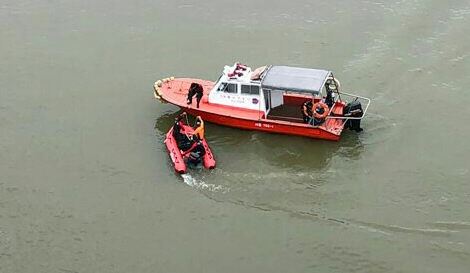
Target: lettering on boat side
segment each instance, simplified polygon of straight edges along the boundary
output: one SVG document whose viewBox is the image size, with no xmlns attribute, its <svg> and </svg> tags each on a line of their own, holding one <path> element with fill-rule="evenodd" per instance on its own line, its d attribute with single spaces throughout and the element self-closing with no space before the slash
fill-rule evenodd
<svg viewBox="0 0 470 273">
<path fill-rule="evenodd" d="M 267 128 L 271 129 L 274 128 L 274 125 L 270 124 L 260 123 L 255 123 L 255 126 L 258 127 L 263 128 Z"/>
<path fill-rule="evenodd" d="M 259 102 L 257 98 L 253 98 L 252 101 L 253 104 L 258 104 L 258 102 Z"/>
<path fill-rule="evenodd" d="M 232 104 L 241 104 L 245 103 L 245 102 L 244 98 L 240 98 L 234 97 L 230 100 Z"/>
</svg>

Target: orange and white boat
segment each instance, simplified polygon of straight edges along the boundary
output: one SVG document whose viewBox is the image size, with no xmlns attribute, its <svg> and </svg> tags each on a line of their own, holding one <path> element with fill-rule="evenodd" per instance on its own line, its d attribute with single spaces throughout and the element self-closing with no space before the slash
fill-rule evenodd
<svg viewBox="0 0 470 273">
<path fill-rule="evenodd" d="M 154 85 L 154 97 L 160 100 L 178 106 L 188 113 L 195 116 L 199 115 L 205 120 L 213 123 L 243 129 L 302 136 L 337 141 L 346 127 L 361 132 L 360 123 L 370 104 L 370 99 L 340 91 L 340 84 L 331 71 L 325 70 L 283 66 L 266 66 L 258 68 L 252 71 L 250 67 L 236 63 L 232 66 L 225 66 L 222 74 L 216 82 L 192 78 L 176 78 L 172 77 L 157 81 Z M 305 123 L 302 114 L 302 107 L 306 101 L 312 101 L 314 106 L 324 101 L 330 107 L 324 107 L 319 122 Z M 202 96 L 198 108 L 196 101 L 188 103 L 188 93 L 193 83 L 203 88 Z M 317 109 L 311 109 L 314 116 Z"/>
</svg>

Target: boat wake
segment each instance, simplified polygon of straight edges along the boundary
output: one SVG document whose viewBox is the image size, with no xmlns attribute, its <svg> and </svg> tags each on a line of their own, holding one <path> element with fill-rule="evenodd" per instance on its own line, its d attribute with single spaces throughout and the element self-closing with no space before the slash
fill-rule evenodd
<svg viewBox="0 0 470 273">
<path fill-rule="evenodd" d="M 189 174 L 182 174 L 181 177 L 182 177 L 185 184 L 196 189 L 201 190 L 213 192 L 220 192 L 224 193 L 229 191 L 229 189 L 222 186 L 223 185 L 208 184 L 206 183 L 202 180 L 198 180 Z"/>
</svg>

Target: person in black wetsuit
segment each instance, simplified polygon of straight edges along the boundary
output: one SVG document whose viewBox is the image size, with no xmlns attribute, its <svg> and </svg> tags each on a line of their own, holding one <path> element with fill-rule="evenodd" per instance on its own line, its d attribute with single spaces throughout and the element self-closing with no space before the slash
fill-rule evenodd
<svg viewBox="0 0 470 273">
<path fill-rule="evenodd" d="M 313 104 L 312 100 L 308 100 L 302 104 L 301 110 L 303 119 L 303 122 L 307 124 L 308 123 L 311 121 L 313 113 L 312 110 Z"/>
<path fill-rule="evenodd" d="M 173 126 L 173 130 L 172 134 L 175 139 L 179 149 L 184 151 L 190 148 L 192 143 L 185 134 L 181 132 L 181 128 L 184 123 L 184 122 L 183 118 L 186 117 L 186 113 L 184 112 L 179 115 L 179 116 L 175 118 L 175 122 Z"/>
<path fill-rule="evenodd" d="M 195 141 L 189 149 L 182 154 L 184 158 L 187 154 L 188 155 L 187 157 L 188 161 L 194 165 L 198 165 L 202 161 L 204 156 L 206 152 L 201 140 L 197 140 L 197 138 L 195 135 Z"/>
<path fill-rule="evenodd" d="M 193 82 L 190 87 L 188 91 L 187 102 L 188 105 L 192 104 L 192 100 L 194 96 L 195 94 L 196 96 L 197 108 L 199 108 L 199 105 L 201 100 L 203 96 L 203 88 L 201 84 L 195 83 Z"/>
</svg>

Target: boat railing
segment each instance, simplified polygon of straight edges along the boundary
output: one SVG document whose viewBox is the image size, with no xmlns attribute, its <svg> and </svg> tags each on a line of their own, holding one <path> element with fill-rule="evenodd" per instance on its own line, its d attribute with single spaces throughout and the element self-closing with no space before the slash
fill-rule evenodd
<svg viewBox="0 0 470 273">
<path fill-rule="evenodd" d="M 361 117 L 340 116 L 331 115 L 334 108 L 334 107 L 331 108 L 326 119 L 342 119 L 349 120 L 347 119 L 354 120 L 358 120 L 363 119 L 367 111 L 371 101 L 369 98 L 357 95 L 344 92 L 338 92 L 339 96 L 344 96 L 348 97 L 353 98 L 353 101 L 358 100 L 362 101 L 360 102 L 365 102 L 365 106 L 361 103 L 363 106 L 363 112 Z"/>
</svg>

